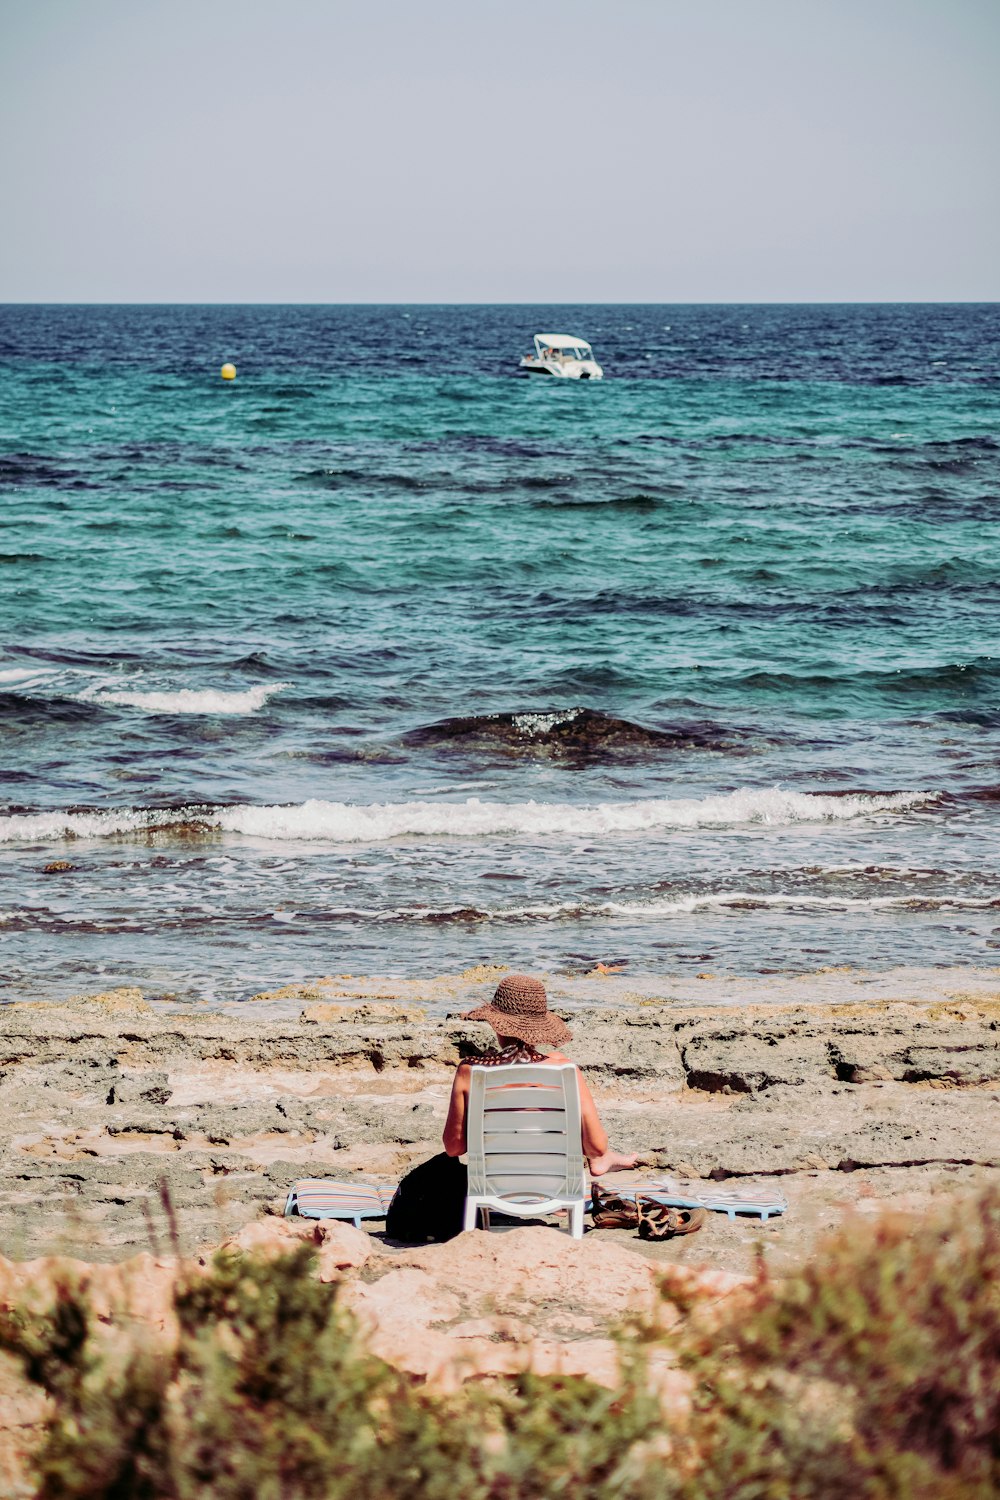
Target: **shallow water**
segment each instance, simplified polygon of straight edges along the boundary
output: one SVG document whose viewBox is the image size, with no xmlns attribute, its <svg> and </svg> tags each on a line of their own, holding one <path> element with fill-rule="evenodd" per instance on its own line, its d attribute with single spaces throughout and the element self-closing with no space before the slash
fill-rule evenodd
<svg viewBox="0 0 1000 1500">
<path fill-rule="evenodd" d="M 611 959 L 662 971 L 743 972 L 828 965 L 995 963 L 1000 942 L 1000 664 L 996 654 L 1000 487 L 1000 308 L 914 307 L 0 308 L 0 735 L 0 976 L 11 998 L 131 981 L 154 993 L 231 997 L 329 971 L 431 974 L 487 960 L 568 970 Z M 579 385 L 520 376 L 515 361 L 549 324 L 591 339 L 608 379 Z M 225 358 L 239 366 L 234 384 L 218 379 Z"/>
</svg>

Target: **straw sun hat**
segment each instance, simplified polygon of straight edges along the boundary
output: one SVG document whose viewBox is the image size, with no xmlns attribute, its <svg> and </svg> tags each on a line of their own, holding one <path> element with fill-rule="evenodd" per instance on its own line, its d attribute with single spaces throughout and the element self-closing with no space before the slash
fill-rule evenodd
<svg viewBox="0 0 1000 1500">
<path fill-rule="evenodd" d="M 553 1045 L 571 1038 L 571 1031 L 560 1018 L 548 1010 L 546 992 L 543 984 L 538 979 L 522 974 L 512 974 L 505 977 L 498 986 L 491 1002 L 463 1015 L 464 1020 L 483 1020 L 489 1022 L 499 1037 L 513 1037 L 530 1044 L 543 1043 Z"/>
</svg>

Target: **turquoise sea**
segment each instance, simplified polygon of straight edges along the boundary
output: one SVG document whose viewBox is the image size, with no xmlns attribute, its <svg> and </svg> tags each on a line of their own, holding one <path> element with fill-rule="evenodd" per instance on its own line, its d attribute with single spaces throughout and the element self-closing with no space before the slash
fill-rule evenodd
<svg viewBox="0 0 1000 1500">
<path fill-rule="evenodd" d="M 135 983 L 149 994 L 230 998 L 329 972 L 432 975 L 484 961 L 577 972 L 600 960 L 671 973 L 1000 963 L 1000 534 L 1000 306 L 7 306 L 0 309 L 0 976 L 7 999 Z M 522 376 L 516 363 L 537 330 L 589 338 L 608 378 L 597 384 Z"/>
</svg>

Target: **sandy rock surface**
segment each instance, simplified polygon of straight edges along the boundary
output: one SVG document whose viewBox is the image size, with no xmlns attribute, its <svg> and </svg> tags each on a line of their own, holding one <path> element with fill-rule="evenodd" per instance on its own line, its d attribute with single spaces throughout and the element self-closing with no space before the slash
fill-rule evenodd
<svg viewBox="0 0 1000 1500">
<path fill-rule="evenodd" d="M 289 1184 L 303 1175 L 395 1181 L 411 1164 L 438 1150 L 453 1065 L 489 1040 L 489 1029 L 454 1018 L 438 1019 L 379 997 L 299 1004 L 297 987 L 291 1013 L 274 1018 L 264 1005 L 184 1014 L 148 1002 L 135 990 L 74 999 L 64 1006 L 20 1004 L 0 1009 L 0 1253 L 16 1259 L 63 1251 L 92 1261 L 163 1252 L 169 1241 L 160 1198 L 169 1196 L 185 1253 L 222 1240 L 281 1205 Z M 572 1053 L 585 1069 L 616 1146 L 644 1151 L 652 1169 L 693 1177 L 778 1179 L 795 1210 L 777 1224 L 712 1222 L 696 1251 L 733 1271 L 746 1269 L 758 1240 L 793 1258 L 843 1204 L 899 1194 L 944 1192 L 1000 1170 L 1000 998 L 963 974 L 929 1000 L 856 1000 L 857 978 L 843 974 L 838 1002 L 688 1008 L 644 1001 L 611 1008 L 577 1005 Z M 363 987 L 382 995 L 392 987 L 371 980 Z M 603 995 L 606 976 L 594 980 L 591 995 Z"/>
<path fill-rule="evenodd" d="M 705 1005 L 687 1004 L 671 980 L 627 990 L 620 975 L 596 974 L 563 996 L 575 1035 L 569 1049 L 586 1071 L 615 1145 L 645 1152 L 650 1171 L 720 1181 L 748 1179 L 784 1192 L 789 1212 L 765 1223 L 713 1214 L 700 1234 L 651 1245 L 626 1232 L 589 1230 L 581 1243 L 541 1224 L 470 1235 L 440 1246 L 402 1247 L 385 1240 L 384 1226 L 282 1220 L 287 1187 L 302 1175 L 394 1182 L 412 1164 L 438 1150 L 454 1065 L 489 1041 L 489 1030 L 440 1013 L 444 999 L 456 1012 L 477 1001 L 494 975 L 478 971 L 446 982 L 324 981 L 271 994 L 250 1005 L 184 1013 L 127 989 L 53 1005 L 19 1004 L 0 1011 L 0 1305 L 53 1286 L 71 1257 L 110 1326 L 124 1317 L 168 1339 L 178 1253 L 204 1265 L 221 1243 L 270 1256 L 304 1239 L 315 1245 L 320 1279 L 337 1285 L 374 1351 L 399 1368 L 447 1389 L 466 1377 L 534 1368 L 614 1381 L 619 1357 L 612 1330 L 620 1320 L 654 1304 L 658 1278 L 685 1278 L 685 1293 L 702 1308 L 739 1294 L 761 1250 L 777 1275 L 802 1261 L 825 1231 L 888 1206 L 921 1216 L 1000 1176 L 1000 975 L 983 971 L 863 977 L 851 973 L 764 981 L 704 980 Z M 46 1405 L 5 1359 L 0 1365 L 0 1493 L 23 1493 L 24 1456 L 37 1441 Z M 684 1406 L 684 1379 L 661 1354 L 664 1398 Z"/>
</svg>

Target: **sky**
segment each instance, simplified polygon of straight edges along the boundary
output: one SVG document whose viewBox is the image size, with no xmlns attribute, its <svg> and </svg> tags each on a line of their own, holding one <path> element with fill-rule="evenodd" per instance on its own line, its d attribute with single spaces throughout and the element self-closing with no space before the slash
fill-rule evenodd
<svg viewBox="0 0 1000 1500">
<path fill-rule="evenodd" d="M 0 0 L 0 301 L 213 302 L 677 302 L 999 300 L 1000 284 L 1000 0 L 288 0 Z"/>
</svg>

